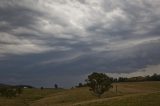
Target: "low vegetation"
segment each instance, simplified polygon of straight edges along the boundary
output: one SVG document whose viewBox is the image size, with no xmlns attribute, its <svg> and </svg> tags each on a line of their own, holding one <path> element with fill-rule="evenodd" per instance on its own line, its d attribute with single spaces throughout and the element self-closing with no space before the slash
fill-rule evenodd
<svg viewBox="0 0 160 106">
<path fill-rule="evenodd" d="M 5 97 L 11 98 L 12 97 L 16 97 L 16 96 L 21 94 L 23 89 L 19 87 L 11 87 L 7 86 L 9 87 L 1 87 L 0 90 L 0 96 Z"/>
<path fill-rule="evenodd" d="M 34 88 L 30 89 L 32 88 L 27 88 L 23 90 L 22 94 L 19 95 L 15 97 L 10 98 L 6 97 L 0 97 L 0 106 L 28 106 L 33 103 L 33 102 L 49 96 L 53 94 L 55 94 L 59 92 L 66 91 L 63 89 L 42 89 L 44 90 Z"/>
</svg>

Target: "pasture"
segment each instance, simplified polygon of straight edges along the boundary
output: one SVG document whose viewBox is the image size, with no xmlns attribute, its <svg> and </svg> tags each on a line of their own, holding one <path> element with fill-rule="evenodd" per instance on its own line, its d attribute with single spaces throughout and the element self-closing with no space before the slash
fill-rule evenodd
<svg viewBox="0 0 160 106">
<path fill-rule="evenodd" d="M 23 93 L 19 96 L 11 98 L 8 98 L 0 97 L 0 106 L 160 106 L 160 83 L 159 81 L 155 82 L 131 82 L 119 83 L 115 83 L 113 84 L 113 88 L 104 94 L 103 94 L 101 98 L 97 98 L 95 95 L 90 92 L 88 87 L 77 88 L 67 89 L 46 89 L 42 90 L 38 89 L 25 89 Z M 117 89 L 116 91 L 116 87 L 117 85 Z"/>
</svg>

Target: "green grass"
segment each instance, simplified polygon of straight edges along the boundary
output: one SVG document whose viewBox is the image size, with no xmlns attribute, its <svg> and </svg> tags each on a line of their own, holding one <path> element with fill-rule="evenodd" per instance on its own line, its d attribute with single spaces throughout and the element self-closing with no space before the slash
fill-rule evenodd
<svg viewBox="0 0 160 106">
<path fill-rule="evenodd" d="M 103 101 L 95 101 L 95 102 L 93 101 L 92 103 L 80 104 L 75 106 L 160 106 L 160 93 L 152 93 L 150 94 L 136 95 L 132 95 L 128 97 L 122 97 L 110 99 L 107 100 L 107 99 Z"/>
<path fill-rule="evenodd" d="M 24 89 L 23 94 L 22 94 L 19 96 L 11 98 L 0 97 L 0 106 L 29 106 L 29 104 L 30 104 L 34 101 L 44 98 L 52 94 L 54 94 L 65 90 L 61 89 L 56 89 L 58 90 L 52 89 L 46 89 L 42 90 L 38 89 Z"/>
<path fill-rule="evenodd" d="M 81 88 L 76 88 L 67 90 L 61 89 L 56 90 L 54 89 L 46 89 L 42 90 L 38 89 L 25 89 L 23 94 L 17 97 L 9 99 L 10 98 L 4 98 L 0 97 L 0 106 L 74 106 L 123 106 L 160 106 L 160 82 L 131 82 L 129 83 L 117 83 L 113 84 L 113 88 L 109 91 L 102 95 L 100 99 L 95 96 L 91 93 L 87 87 Z M 118 87 L 118 91 L 116 94 L 115 86 L 117 85 Z"/>
</svg>

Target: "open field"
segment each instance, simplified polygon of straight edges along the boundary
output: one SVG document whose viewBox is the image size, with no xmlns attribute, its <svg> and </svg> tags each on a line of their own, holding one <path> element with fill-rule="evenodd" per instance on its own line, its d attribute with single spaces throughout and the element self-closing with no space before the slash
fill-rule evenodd
<svg viewBox="0 0 160 106">
<path fill-rule="evenodd" d="M 59 90 L 51 89 L 46 89 L 42 90 L 38 89 L 24 89 L 23 94 L 22 94 L 19 96 L 11 98 L 8 98 L 0 97 L 0 106 L 28 106 L 33 102 L 40 99 L 44 98 L 50 95 L 50 94 L 54 94 L 58 92 L 65 91 L 62 89 L 57 89 Z"/>
<path fill-rule="evenodd" d="M 89 91 L 87 87 L 81 88 L 76 88 L 67 90 L 61 89 L 57 90 L 53 89 L 46 89 L 42 90 L 38 89 L 26 89 L 22 95 L 21 96 L 9 99 L 0 97 L 0 106 L 160 106 L 160 82 L 130 82 L 128 83 L 121 83 L 113 84 L 113 88 L 109 91 L 104 94 L 100 99 L 96 97 Z M 117 84 L 118 89 L 117 94 L 115 87 Z"/>
</svg>

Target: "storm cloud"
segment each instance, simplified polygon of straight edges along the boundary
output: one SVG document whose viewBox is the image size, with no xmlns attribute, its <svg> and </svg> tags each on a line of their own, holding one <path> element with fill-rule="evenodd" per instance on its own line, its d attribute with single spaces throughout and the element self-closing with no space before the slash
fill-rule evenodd
<svg viewBox="0 0 160 106">
<path fill-rule="evenodd" d="M 133 0 L 135 1 L 127 0 L 19 0 L 1 0 L 0 3 L 0 82 L 17 84 L 21 83 L 32 84 L 39 86 L 43 85 L 48 86 L 52 86 L 53 83 L 58 83 L 67 87 L 66 82 L 71 82 L 68 86 L 73 85 L 79 81 L 83 81 L 86 75 L 92 72 L 119 73 L 134 73 L 144 69 L 146 69 L 149 74 L 152 70 L 148 71 L 148 67 L 158 66 L 157 67 L 159 71 L 160 57 L 159 55 L 160 51 L 160 0 Z"/>
</svg>

